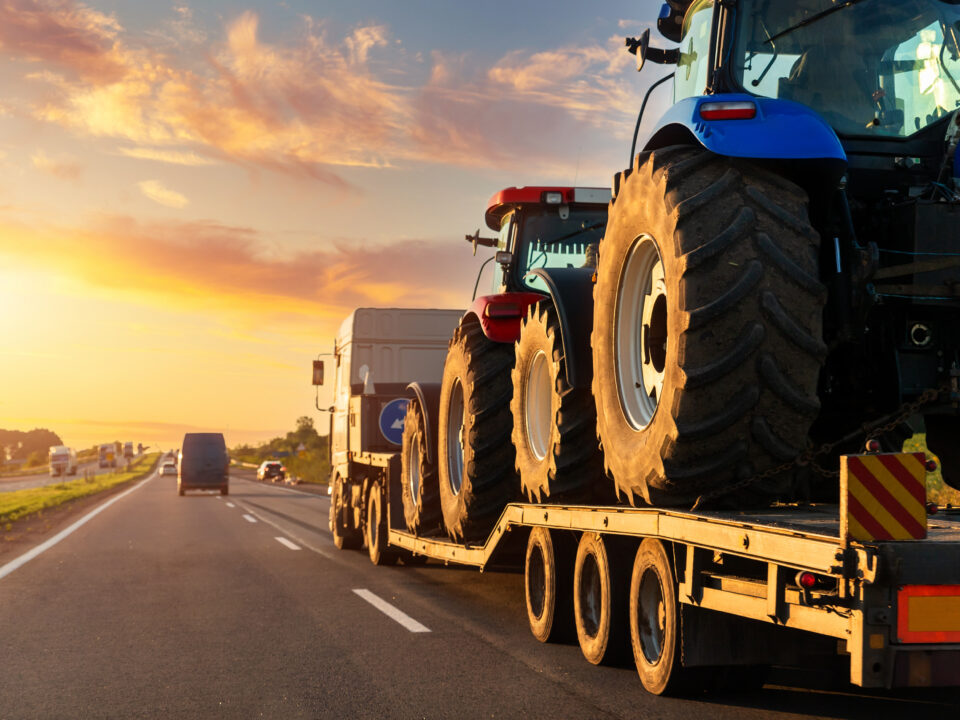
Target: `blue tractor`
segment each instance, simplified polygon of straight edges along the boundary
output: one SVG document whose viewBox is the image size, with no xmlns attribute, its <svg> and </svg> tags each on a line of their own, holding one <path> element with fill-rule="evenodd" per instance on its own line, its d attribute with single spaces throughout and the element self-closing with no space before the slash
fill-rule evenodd
<svg viewBox="0 0 960 720">
<path fill-rule="evenodd" d="M 925 428 L 929 448 L 940 456 L 946 483 L 960 488 L 960 422 L 957 383 L 960 372 L 960 112 L 960 0 L 671 0 L 663 6 L 656 27 L 675 48 L 651 48 L 649 34 L 626 41 L 639 66 L 673 65 L 673 102 L 626 169 L 615 177 L 609 221 L 600 249 L 594 289 L 593 384 L 604 462 L 620 496 L 631 501 L 675 506 L 702 500 L 739 507 L 799 498 L 836 464 L 835 454 L 862 449 L 865 438 L 896 451 L 906 435 Z"/>
</svg>

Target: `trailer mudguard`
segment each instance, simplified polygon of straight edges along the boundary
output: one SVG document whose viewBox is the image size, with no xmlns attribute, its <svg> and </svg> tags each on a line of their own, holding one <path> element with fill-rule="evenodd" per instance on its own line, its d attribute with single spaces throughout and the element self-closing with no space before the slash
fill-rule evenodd
<svg viewBox="0 0 960 720">
<path fill-rule="evenodd" d="M 574 268 L 539 268 L 527 274 L 538 277 L 546 284 L 556 310 L 561 329 L 561 337 L 565 359 L 567 380 L 572 387 L 576 388 L 589 386 L 592 379 L 592 352 L 590 341 L 593 325 L 593 276 L 596 268 L 590 267 Z"/>
<path fill-rule="evenodd" d="M 514 343 L 519 337 L 522 321 L 529 306 L 545 298 L 544 294 L 531 292 L 509 292 L 500 294 L 478 297 L 466 312 L 463 321 L 472 318 L 479 323 L 486 337 L 493 342 L 502 343 Z"/>
<path fill-rule="evenodd" d="M 407 385 L 407 389 L 411 391 L 415 397 L 414 401 L 418 403 L 423 411 L 424 418 L 428 461 L 431 465 L 436 465 L 436 445 L 439 411 L 439 402 L 442 384 L 436 383 L 413 382 Z"/>
<path fill-rule="evenodd" d="M 783 99 L 766 98 L 740 93 L 687 98 L 676 103 L 661 118 L 644 147 L 648 151 L 685 142 L 692 136 L 706 149 L 719 155 L 730 157 L 773 160 L 822 160 L 846 162 L 847 156 L 835 132 L 819 114 L 803 104 Z M 701 117 L 700 109 L 703 103 L 750 102 L 756 105 L 756 116 L 750 119 L 705 120 Z"/>
</svg>

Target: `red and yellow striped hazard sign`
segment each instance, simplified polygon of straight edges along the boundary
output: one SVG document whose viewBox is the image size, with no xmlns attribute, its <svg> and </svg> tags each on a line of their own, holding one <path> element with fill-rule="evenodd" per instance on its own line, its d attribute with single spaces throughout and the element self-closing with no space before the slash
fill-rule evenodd
<svg viewBox="0 0 960 720">
<path fill-rule="evenodd" d="M 841 537 L 862 541 L 923 539 L 927 534 L 926 491 L 926 459 L 923 453 L 891 453 L 841 456 L 841 506 L 840 511 Z"/>
</svg>

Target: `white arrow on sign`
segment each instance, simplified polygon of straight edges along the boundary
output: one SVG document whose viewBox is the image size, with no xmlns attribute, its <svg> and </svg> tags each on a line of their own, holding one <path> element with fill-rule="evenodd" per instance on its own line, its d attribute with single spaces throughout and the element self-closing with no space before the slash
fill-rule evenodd
<svg viewBox="0 0 960 720">
<path fill-rule="evenodd" d="M 404 419 L 398 417 L 391 426 L 391 429 L 403 430 L 404 426 Z"/>
</svg>

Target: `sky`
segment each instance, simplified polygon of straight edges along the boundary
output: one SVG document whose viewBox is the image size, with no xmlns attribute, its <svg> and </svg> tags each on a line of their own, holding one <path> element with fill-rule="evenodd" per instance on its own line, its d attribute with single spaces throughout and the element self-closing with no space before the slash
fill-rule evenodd
<svg viewBox="0 0 960 720">
<path fill-rule="evenodd" d="M 627 164 L 634 123 L 647 86 L 665 72 L 659 67 L 638 73 L 622 39 L 653 25 L 660 3 L 649 0 L 576 1 L 347 0 L 266 2 L 0 0 L 0 406 L 0 429 L 47 427 L 78 448 L 117 438 L 174 447 L 188 430 L 223 431 L 229 444 L 262 441 L 288 431 L 303 414 L 326 429 L 327 417 L 315 410 L 309 363 L 318 353 L 330 351 L 339 322 L 357 306 L 466 308 L 481 261 L 462 238 L 482 226 L 486 201 L 501 187 L 546 184 L 609 186 L 612 175 Z M 664 111 L 670 90 L 657 90 L 643 128 Z"/>
</svg>

